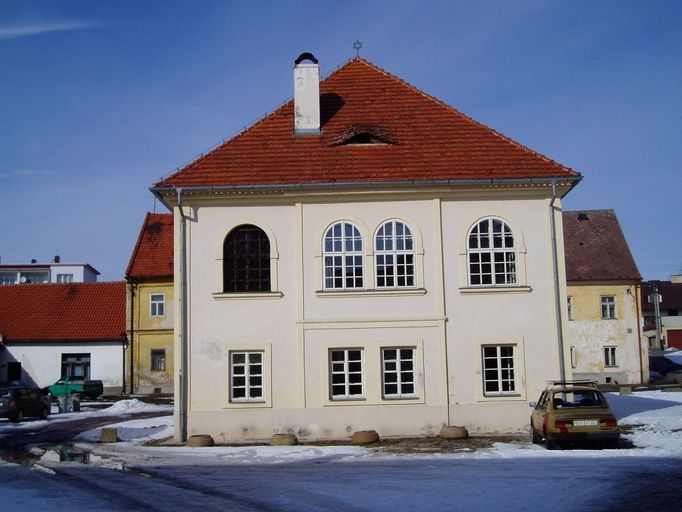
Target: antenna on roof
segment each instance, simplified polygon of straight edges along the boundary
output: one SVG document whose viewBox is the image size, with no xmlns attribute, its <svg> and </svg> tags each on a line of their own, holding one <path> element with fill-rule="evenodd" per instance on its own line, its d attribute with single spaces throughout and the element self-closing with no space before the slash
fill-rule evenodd
<svg viewBox="0 0 682 512">
<path fill-rule="evenodd" d="M 363 44 L 361 41 L 357 40 L 353 43 L 353 48 L 355 49 L 356 53 L 356 57 L 359 57 L 359 52 L 361 48 L 362 50 Z"/>
</svg>

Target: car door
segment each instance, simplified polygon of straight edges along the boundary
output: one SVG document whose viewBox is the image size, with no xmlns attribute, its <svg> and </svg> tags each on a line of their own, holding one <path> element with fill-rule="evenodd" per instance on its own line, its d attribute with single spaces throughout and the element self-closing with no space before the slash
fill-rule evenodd
<svg viewBox="0 0 682 512">
<path fill-rule="evenodd" d="M 531 422 L 533 430 L 542 435 L 543 430 L 543 426 L 544 416 L 546 411 L 549 393 L 547 391 L 543 391 L 535 407 L 532 412 L 531 417 Z"/>
</svg>

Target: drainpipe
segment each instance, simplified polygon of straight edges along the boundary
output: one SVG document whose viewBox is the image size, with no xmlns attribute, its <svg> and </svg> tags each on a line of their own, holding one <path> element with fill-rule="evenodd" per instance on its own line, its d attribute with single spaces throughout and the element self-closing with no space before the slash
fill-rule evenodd
<svg viewBox="0 0 682 512">
<path fill-rule="evenodd" d="M 639 354 L 640 374 L 640 384 L 644 385 L 643 359 L 642 354 L 641 337 L 642 331 L 640 321 L 640 315 L 639 296 L 641 292 L 641 288 L 640 285 L 635 285 L 635 302 L 637 321 L 637 330 L 638 350 Z"/>
<path fill-rule="evenodd" d="M 136 287 L 131 279 L 130 286 L 131 301 L 130 310 L 130 328 L 129 353 L 130 362 L 129 363 L 129 376 L 130 382 L 129 386 L 130 394 L 134 394 L 134 324 L 135 326 L 134 317 L 134 304 L 136 292 Z M 125 387 L 125 381 L 124 383 L 124 389 Z"/>
<path fill-rule="evenodd" d="M 556 225 L 554 203 L 557 198 L 556 191 L 556 181 L 552 179 L 552 198 L 549 205 L 550 212 L 551 240 L 553 264 L 554 283 L 555 293 L 555 304 L 557 324 L 557 334 L 559 354 L 560 374 L 560 379 L 565 382 L 566 378 L 564 355 L 563 324 L 562 319 L 562 309 L 560 289 L 559 269 L 556 233 Z"/>
<path fill-rule="evenodd" d="M 179 415 L 181 438 L 182 443 L 187 441 L 187 424 L 188 384 L 187 380 L 188 376 L 187 318 L 187 311 L 186 304 L 187 298 L 186 259 L 186 218 L 183 211 L 182 204 L 182 188 L 176 189 L 179 212 L 181 217 L 180 228 L 180 253 L 179 258 L 180 292 L 179 296 L 180 306 L 180 367 L 178 372 L 179 382 Z"/>
</svg>

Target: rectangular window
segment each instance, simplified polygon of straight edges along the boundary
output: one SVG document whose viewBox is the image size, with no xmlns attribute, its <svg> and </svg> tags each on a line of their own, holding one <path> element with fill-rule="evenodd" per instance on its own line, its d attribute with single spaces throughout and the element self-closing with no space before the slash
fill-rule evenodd
<svg viewBox="0 0 682 512">
<path fill-rule="evenodd" d="M 264 402 L 264 378 L 263 355 L 263 351 L 235 351 L 229 353 L 230 365 L 230 402 Z"/>
<path fill-rule="evenodd" d="M 66 274 L 64 273 L 58 273 L 56 276 L 56 282 L 59 283 L 72 283 L 73 281 L 74 275 L 71 273 Z"/>
<path fill-rule="evenodd" d="M 5 285 L 16 284 L 18 281 L 17 273 L 15 272 L 0 272 L 0 285 Z"/>
<path fill-rule="evenodd" d="M 363 383 L 363 349 L 331 349 L 329 353 L 330 371 L 330 396 L 332 400 L 352 399 L 363 398 L 364 394 Z"/>
<path fill-rule="evenodd" d="M 617 367 L 616 354 L 616 346 L 609 346 L 604 348 L 604 363 L 605 367 Z"/>
<path fill-rule="evenodd" d="M 82 354 L 62 354 L 62 377 L 68 377 L 74 380 L 86 380 L 90 379 L 90 372 L 91 354 L 87 353 Z"/>
<path fill-rule="evenodd" d="M 150 316 L 155 317 L 165 316 L 165 294 L 150 294 Z"/>
<path fill-rule="evenodd" d="M 165 349 L 151 349 L 151 371 L 162 372 L 166 371 L 166 353 Z"/>
<path fill-rule="evenodd" d="M 515 380 L 515 362 L 514 345 L 486 345 L 482 347 L 483 367 L 483 374 L 484 394 L 488 396 L 512 395 L 517 394 L 517 388 Z"/>
<path fill-rule="evenodd" d="M 574 346 L 570 346 L 570 353 L 571 367 L 576 369 L 577 365 L 577 354 Z"/>
<path fill-rule="evenodd" d="M 616 309 L 615 296 L 601 296 L 601 315 L 602 319 L 616 319 Z"/>
<path fill-rule="evenodd" d="M 416 396 L 415 387 L 415 348 L 382 348 L 382 364 L 383 394 L 384 398 L 394 399 L 397 398 L 413 398 Z"/>
<path fill-rule="evenodd" d="M 568 320 L 572 320 L 574 319 L 573 306 L 573 299 L 572 295 L 567 297 L 567 302 Z"/>
</svg>

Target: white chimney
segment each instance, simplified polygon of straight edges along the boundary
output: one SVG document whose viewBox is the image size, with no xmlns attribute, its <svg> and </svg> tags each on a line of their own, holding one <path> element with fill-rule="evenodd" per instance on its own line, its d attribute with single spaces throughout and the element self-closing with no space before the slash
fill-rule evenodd
<svg viewBox="0 0 682 512">
<path fill-rule="evenodd" d="M 294 73 L 294 134 L 319 134 L 320 130 L 320 106 L 319 83 L 319 68 L 318 61 L 313 54 L 307 52 L 302 54 L 295 60 Z M 301 63 L 305 60 L 309 60 L 312 63 Z"/>
</svg>

